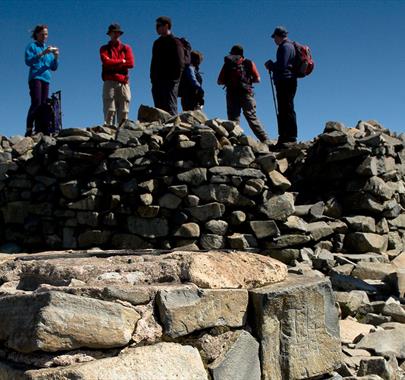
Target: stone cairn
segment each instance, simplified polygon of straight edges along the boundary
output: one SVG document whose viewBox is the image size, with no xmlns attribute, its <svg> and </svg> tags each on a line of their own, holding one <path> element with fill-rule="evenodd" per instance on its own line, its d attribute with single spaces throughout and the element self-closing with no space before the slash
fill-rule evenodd
<svg viewBox="0 0 405 380">
<path fill-rule="evenodd" d="M 92 128 L 63 130 L 58 136 L 0 137 L 0 354 L 0 380 L 38 379 L 175 380 L 218 380 L 373 379 L 400 380 L 405 370 L 405 185 L 405 140 L 373 121 L 360 122 L 354 129 L 329 121 L 323 133 L 312 141 L 279 151 L 246 136 L 236 123 L 214 119 L 209 121 L 201 111 L 187 112 L 173 118 L 162 110 L 141 106 L 137 122 L 128 122 L 119 129 L 97 126 Z"/>
</svg>

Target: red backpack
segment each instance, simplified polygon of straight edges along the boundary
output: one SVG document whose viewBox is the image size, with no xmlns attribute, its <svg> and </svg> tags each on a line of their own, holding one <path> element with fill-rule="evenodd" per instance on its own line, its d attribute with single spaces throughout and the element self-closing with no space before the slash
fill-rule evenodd
<svg viewBox="0 0 405 380">
<path fill-rule="evenodd" d="M 293 42 L 296 54 L 295 62 L 293 67 L 294 71 L 298 78 L 301 78 L 311 74 L 314 68 L 314 63 L 309 46 L 303 45 L 296 42 Z"/>
</svg>

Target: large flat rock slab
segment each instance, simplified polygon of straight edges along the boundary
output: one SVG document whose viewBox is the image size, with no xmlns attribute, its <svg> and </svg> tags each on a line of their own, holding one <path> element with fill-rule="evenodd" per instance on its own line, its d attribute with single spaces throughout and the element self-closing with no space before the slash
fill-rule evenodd
<svg viewBox="0 0 405 380">
<path fill-rule="evenodd" d="M 329 280 L 305 276 L 295 276 L 291 275 L 283 282 L 250 291 L 253 306 L 256 329 L 261 345 L 262 378 L 266 380 L 305 379 L 327 373 L 339 365 L 341 357 L 340 347 L 338 314 Z"/>
<path fill-rule="evenodd" d="M 94 380 L 98 379 L 109 380 L 171 380 L 175 379 L 182 380 L 208 380 L 207 374 L 204 368 L 203 363 L 197 349 L 190 346 L 184 346 L 174 343 L 160 343 L 155 345 L 140 347 L 128 350 L 116 357 L 102 359 L 82 364 L 56 368 L 52 369 L 34 370 L 26 371 L 24 379 L 31 380 Z M 14 380 L 14 378 L 4 377 L 4 380 Z"/>
<path fill-rule="evenodd" d="M 274 259 L 253 253 L 217 251 L 204 252 L 196 251 L 180 251 L 161 254 L 157 251 L 150 250 L 139 254 L 131 252 L 97 258 L 96 254 L 84 257 L 73 254 L 67 254 L 54 257 L 50 256 L 40 259 L 19 262 L 20 280 L 19 288 L 27 290 L 34 290 L 41 284 L 46 284 L 60 286 L 68 286 L 73 278 L 82 281 L 89 285 L 116 284 L 149 284 L 167 282 L 179 283 L 191 282 L 202 288 L 254 288 L 282 281 L 287 277 L 287 267 L 282 263 Z"/>
<path fill-rule="evenodd" d="M 189 255 L 189 262 L 188 269 L 189 281 L 197 285 L 202 288 L 245 288 L 249 289 L 283 281 L 287 276 L 287 266 L 279 261 L 272 258 L 251 253 L 241 252 L 235 252 L 223 253 L 219 251 L 212 251 L 205 253 Z"/>
<path fill-rule="evenodd" d="M 187 285 L 182 288 L 176 289 L 161 290 L 157 296 L 157 302 L 159 309 L 160 316 L 164 326 L 166 335 L 174 338 L 192 333 L 197 330 L 218 326 L 240 327 L 245 323 L 248 301 L 248 292 L 244 289 L 200 289 L 191 285 Z"/>
<path fill-rule="evenodd" d="M 73 349 L 82 347 L 97 348 L 105 348 L 122 347 L 129 343 L 140 315 L 133 309 L 116 303 L 72 295 L 60 292 L 47 292 L 31 295 L 18 295 L 5 297 L 0 299 L 0 341 L 4 341 L 5 345 L 19 352 L 28 353 L 40 350 L 50 352 Z"/>
</svg>

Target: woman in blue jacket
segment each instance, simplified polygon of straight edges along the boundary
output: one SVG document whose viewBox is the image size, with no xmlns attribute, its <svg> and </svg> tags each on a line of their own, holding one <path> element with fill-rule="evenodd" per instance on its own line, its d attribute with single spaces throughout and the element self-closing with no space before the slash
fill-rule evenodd
<svg viewBox="0 0 405 380">
<path fill-rule="evenodd" d="M 48 29 L 47 25 L 37 25 L 33 31 L 32 36 L 34 41 L 28 45 L 25 51 L 25 64 L 30 67 L 29 74 L 29 85 L 31 101 L 31 105 L 28 112 L 26 127 L 26 136 L 31 136 L 33 132 L 33 127 L 36 114 L 41 104 L 46 103 L 49 93 L 49 86 L 51 75 L 50 70 L 55 71 L 58 66 L 59 49 L 55 47 L 46 45 L 46 41 L 48 37 Z"/>
</svg>

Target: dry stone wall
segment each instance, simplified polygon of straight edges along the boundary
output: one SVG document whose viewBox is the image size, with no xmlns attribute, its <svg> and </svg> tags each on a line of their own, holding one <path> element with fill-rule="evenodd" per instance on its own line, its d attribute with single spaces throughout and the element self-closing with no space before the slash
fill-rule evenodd
<svg viewBox="0 0 405 380">
<path fill-rule="evenodd" d="M 310 142 L 296 144 L 281 150 L 249 138 L 233 121 L 208 120 L 202 112 L 186 112 L 174 118 L 160 110 L 141 106 L 137 122 L 129 121 L 118 130 L 100 126 L 84 129 L 64 129 L 58 136 L 0 137 L 0 266 L 0 379 L 174 379 L 348 379 L 400 380 L 405 368 L 404 302 L 405 288 L 405 164 L 405 140 L 373 121 L 362 121 L 353 129 L 336 122 L 328 122 L 323 133 Z"/>
</svg>

